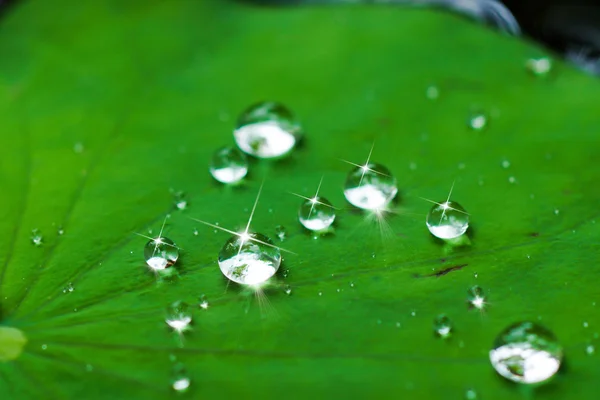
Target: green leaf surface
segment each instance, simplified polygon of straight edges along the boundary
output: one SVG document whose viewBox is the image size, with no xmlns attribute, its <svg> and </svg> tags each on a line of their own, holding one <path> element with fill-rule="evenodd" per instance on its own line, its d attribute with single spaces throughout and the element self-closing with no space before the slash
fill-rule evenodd
<svg viewBox="0 0 600 400">
<path fill-rule="evenodd" d="M 598 197 L 598 82 L 557 61 L 548 79 L 537 79 L 524 71 L 524 61 L 545 52 L 519 39 L 501 36 L 455 16 L 423 9 L 364 6 L 329 8 L 263 8 L 221 1 L 28 1 L 19 2 L 0 23 L 0 234 L 0 301 L 3 326 L 20 330 L 28 341 L 18 359 L 0 363 L 0 397 L 4 399 L 163 398 L 170 395 L 174 360 L 186 365 L 192 398 L 266 397 L 271 398 L 462 398 L 471 387 L 483 398 L 596 399 L 599 362 L 584 349 L 598 342 Z M 294 110 L 306 130 L 306 142 L 287 159 L 276 162 L 252 162 L 250 176 L 242 187 L 226 188 L 213 181 L 206 168 L 214 149 L 230 143 L 237 115 L 250 104 L 263 99 L 279 100 Z M 552 382 L 530 392 L 501 380 L 488 362 L 488 352 L 496 335 L 509 324 L 529 318 L 551 329 L 565 346 L 566 364 Z M 275 226 L 285 225 L 289 237 L 280 245 L 296 254 L 286 254 L 278 278 L 259 295 L 226 282 L 216 263 L 218 251 L 230 236 L 190 220 L 195 217 L 231 229 L 244 228 L 261 182 L 265 185 L 251 227 L 275 239 Z M 375 142 L 372 160 L 386 165 L 400 181 L 400 199 L 383 222 L 372 221 L 346 204 L 341 190 L 350 166 L 339 159 L 363 163 Z M 423 223 L 431 204 L 421 199 L 444 200 L 454 181 L 453 197 L 471 214 L 470 246 L 451 249 L 432 238 Z M 177 279 L 159 283 L 143 262 L 144 239 L 134 233 L 158 232 L 166 214 L 171 213 L 163 233 L 182 247 Z M 296 221 L 300 200 L 288 192 L 311 196 L 323 176 L 322 194 L 340 209 L 334 234 L 314 240 Z M 194 305 L 194 327 L 182 341 L 165 326 L 165 307 L 178 299 Z M 490 298 L 485 313 L 466 309 L 466 289 L 478 283 Z M 440 313 L 448 314 L 456 327 L 449 341 L 434 338 L 432 320 Z M 489 113 L 489 125 L 482 131 L 467 130 L 468 113 L 479 108 Z M 15 331 L 1 328 L 0 355 L 15 347 Z M 189 208 L 176 211 L 170 189 L 185 191 Z M 424 89 L 432 82 L 440 88 L 439 100 L 427 100 Z M 31 242 L 34 228 L 43 236 L 40 247 Z M 203 293 L 210 304 L 207 310 L 196 307 Z"/>
</svg>

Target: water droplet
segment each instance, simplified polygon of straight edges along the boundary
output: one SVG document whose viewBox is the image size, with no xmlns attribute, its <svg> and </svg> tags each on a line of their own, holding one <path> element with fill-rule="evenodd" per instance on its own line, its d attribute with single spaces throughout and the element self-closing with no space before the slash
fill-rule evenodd
<svg viewBox="0 0 600 400">
<path fill-rule="evenodd" d="M 468 400 L 477 400 L 478 397 L 476 391 L 472 389 L 468 389 L 465 393 L 465 399 Z"/>
<path fill-rule="evenodd" d="M 47 350 L 47 344 L 42 344 L 41 347 L 42 350 Z"/>
<path fill-rule="evenodd" d="M 190 386 L 191 381 L 189 377 L 183 364 L 179 363 L 173 367 L 173 378 L 171 384 L 173 390 L 177 392 L 182 393 L 188 390 Z"/>
<path fill-rule="evenodd" d="M 514 184 L 516 183 L 516 178 L 514 176 L 510 176 L 508 179 L 509 183 Z"/>
<path fill-rule="evenodd" d="M 298 211 L 298 217 L 301 224 L 309 230 L 319 232 L 327 229 L 331 226 L 335 219 L 335 210 L 330 202 L 326 198 L 316 196 L 304 202 L 303 202 Z"/>
<path fill-rule="evenodd" d="M 183 210 L 187 209 L 188 205 L 188 203 L 186 199 L 185 198 L 185 193 L 181 191 L 175 191 L 171 189 L 171 192 L 173 196 L 175 208 L 179 210 Z"/>
<path fill-rule="evenodd" d="M 322 296 L 322 292 L 318 292 L 318 295 L 321 296 Z"/>
<path fill-rule="evenodd" d="M 41 246 L 43 243 L 43 238 L 40 231 L 37 229 L 33 229 L 31 233 L 31 240 L 33 244 L 37 247 Z"/>
<path fill-rule="evenodd" d="M 588 322 L 586 321 L 583 322 L 583 327 L 586 328 L 590 327 L 589 326 Z"/>
<path fill-rule="evenodd" d="M 400 322 L 396 322 L 395 326 L 398 328 L 402 327 L 401 326 L 401 323 Z"/>
<path fill-rule="evenodd" d="M 230 147 L 224 147 L 219 149 L 213 154 L 209 168 L 209 170 L 214 179 L 225 184 L 235 184 L 240 182 L 248 173 L 248 162 L 245 155 L 236 148 Z"/>
<path fill-rule="evenodd" d="M 430 232 L 435 236 L 441 239 L 452 239 L 461 236 L 467 231 L 469 224 L 469 216 L 461 205 L 456 202 L 450 201 L 446 201 L 434 205 L 427 216 L 426 224 Z"/>
<path fill-rule="evenodd" d="M 72 283 L 68 283 L 62 291 L 64 292 L 62 293 L 72 293 L 74 291 L 74 287 L 73 287 Z"/>
<path fill-rule="evenodd" d="M 194 228 L 193 230 L 193 234 L 194 236 L 198 236 L 199 234 L 199 232 L 197 228 Z"/>
<path fill-rule="evenodd" d="M 218 260 L 219 266 L 223 274 L 229 279 L 237 283 L 242 284 L 253 285 L 263 283 L 272 277 L 279 268 L 281 261 L 280 249 L 274 246 L 271 239 L 259 233 L 245 233 L 240 235 L 235 235 L 228 240 L 220 251 Z"/>
<path fill-rule="evenodd" d="M 84 151 L 84 147 L 83 143 L 79 142 L 76 142 L 73 147 L 73 151 L 78 154 L 80 154 Z"/>
<path fill-rule="evenodd" d="M 434 333 L 438 336 L 442 338 L 446 338 L 450 336 L 452 329 L 452 324 L 449 318 L 446 315 L 442 314 L 435 318 L 433 323 Z"/>
<path fill-rule="evenodd" d="M 144 248 L 144 255 L 146 262 L 150 267 L 152 269 L 156 271 L 163 270 L 168 267 L 174 265 L 179 256 L 179 250 L 173 241 L 165 237 L 159 237 L 149 241 Z"/>
<path fill-rule="evenodd" d="M 180 301 L 176 301 L 170 305 L 167 309 L 167 313 L 165 321 L 167 325 L 177 332 L 182 332 L 188 330 L 190 325 L 192 321 L 192 316 L 189 305 L 187 303 Z"/>
<path fill-rule="evenodd" d="M 284 241 L 287 237 L 287 231 L 285 227 L 281 225 L 277 225 L 275 228 L 275 233 L 277 237 L 280 241 Z"/>
<path fill-rule="evenodd" d="M 426 97 L 431 100 L 434 100 L 438 98 L 439 96 L 439 89 L 438 87 L 434 85 L 431 85 L 427 87 L 426 92 Z"/>
<path fill-rule="evenodd" d="M 291 287 L 288 285 L 287 284 L 284 288 L 284 290 L 285 294 L 290 295 L 291 295 L 292 291 Z"/>
<path fill-rule="evenodd" d="M 86 364 L 85 368 L 87 372 L 92 372 L 93 370 L 93 365 L 89 364 Z"/>
<path fill-rule="evenodd" d="M 507 328 L 496 338 L 493 349 L 489 352 L 491 364 L 500 375 L 515 382 L 530 384 L 542 382 L 552 377 L 559 369 L 563 355 L 562 347 L 558 342 L 553 333 L 543 327 L 532 322 L 520 322 Z"/>
<path fill-rule="evenodd" d="M 209 308 L 209 303 L 202 295 L 199 305 L 200 308 L 205 310 Z"/>
<path fill-rule="evenodd" d="M 586 346 L 585 352 L 589 355 L 593 355 L 595 352 L 595 348 L 594 346 L 590 344 L 591 345 Z"/>
<path fill-rule="evenodd" d="M 411 311 L 411 316 L 414 317 L 416 316 L 416 311 Z"/>
<path fill-rule="evenodd" d="M 64 229 L 61 227 L 63 226 L 59 226 L 57 230 L 57 234 L 60 236 L 62 236 L 64 233 Z"/>
<path fill-rule="evenodd" d="M 547 57 L 542 57 L 540 58 L 532 58 L 526 61 L 525 65 L 527 70 L 536 76 L 547 76 L 551 70 L 552 64 L 551 60 Z"/>
<path fill-rule="evenodd" d="M 475 308 L 481 310 L 486 306 L 485 295 L 483 289 L 476 285 L 468 289 L 467 294 L 467 299 L 470 308 Z"/>
<path fill-rule="evenodd" d="M 398 191 L 396 178 L 392 176 L 390 171 L 383 165 L 371 163 L 362 166 L 353 168 L 348 175 L 345 184 L 344 193 L 346 200 L 356 207 L 368 210 L 377 210 L 385 208 L 396 195 Z"/>
<path fill-rule="evenodd" d="M 281 104 L 273 102 L 262 102 L 249 107 L 240 117 L 236 128 L 234 132 L 234 138 L 239 148 L 244 152 L 250 155 L 260 158 L 276 158 L 281 157 L 289 153 L 294 147 L 302 134 L 300 125 L 295 121 L 291 111 Z"/>
<path fill-rule="evenodd" d="M 502 166 L 502 168 L 507 169 L 509 168 L 511 164 L 510 163 L 508 160 L 503 160 L 501 164 Z"/>
<path fill-rule="evenodd" d="M 413 162 L 412 161 L 409 165 L 409 169 L 414 171 L 415 170 L 417 169 L 417 164 Z"/>
<path fill-rule="evenodd" d="M 476 112 L 471 114 L 468 121 L 468 125 L 472 130 L 479 131 L 483 130 L 486 126 L 488 121 L 488 115 L 483 112 Z"/>
</svg>

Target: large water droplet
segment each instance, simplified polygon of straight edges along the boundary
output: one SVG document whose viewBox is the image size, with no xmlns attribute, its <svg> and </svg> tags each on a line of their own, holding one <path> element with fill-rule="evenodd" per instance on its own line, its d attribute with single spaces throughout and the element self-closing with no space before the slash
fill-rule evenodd
<svg viewBox="0 0 600 400">
<path fill-rule="evenodd" d="M 467 231 L 469 224 L 469 216 L 461 205 L 456 202 L 450 201 L 446 201 L 434 205 L 427 216 L 426 224 L 430 232 L 435 236 L 441 239 L 452 239 L 461 236 Z"/>
<path fill-rule="evenodd" d="M 246 233 L 239 235 L 235 235 L 228 240 L 220 251 L 218 260 L 219 266 L 223 274 L 229 279 L 237 283 L 242 284 L 253 285 L 263 283 L 273 276 L 279 268 L 281 261 L 281 256 L 279 248 L 275 247 L 269 238 L 259 233 Z"/>
<path fill-rule="evenodd" d="M 486 304 L 484 290 L 480 287 L 476 285 L 468 289 L 467 294 L 467 299 L 470 308 L 475 308 L 481 310 L 485 307 Z"/>
<path fill-rule="evenodd" d="M 230 147 L 224 147 L 219 149 L 213 154 L 210 165 L 209 170 L 214 179 L 225 184 L 233 184 L 238 183 L 248 174 L 248 163 L 245 155 L 236 148 Z"/>
<path fill-rule="evenodd" d="M 344 190 L 344 194 L 348 202 L 359 208 L 369 210 L 375 210 L 384 209 L 396 195 L 398 191 L 396 178 L 392 176 L 390 171 L 383 165 L 373 163 L 353 168 L 350 172 L 347 177 Z"/>
<path fill-rule="evenodd" d="M 433 324 L 434 332 L 438 337 L 445 338 L 449 337 L 451 333 L 452 329 L 452 324 L 449 318 L 446 315 L 442 314 L 437 316 L 434 320 Z"/>
<path fill-rule="evenodd" d="M 335 220 L 335 210 L 331 203 L 326 198 L 316 196 L 304 202 L 303 202 L 298 211 L 298 217 L 301 224 L 309 230 L 318 232 L 319 231 L 323 231 L 329 228 Z"/>
<path fill-rule="evenodd" d="M 189 305 L 182 301 L 176 301 L 167 308 L 167 315 L 165 321 L 167 325 L 177 332 L 182 332 L 187 330 L 192 321 L 192 316 Z"/>
<path fill-rule="evenodd" d="M 40 231 L 37 229 L 33 229 L 31 233 L 31 242 L 37 247 L 41 246 L 43 243 L 43 238 Z"/>
<path fill-rule="evenodd" d="M 163 270 L 172 265 L 177 261 L 179 254 L 179 250 L 173 241 L 165 237 L 159 237 L 149 241 L 144 248 L 144 255 L 146 262 L 152 270 L 158 271 Z"/>
<path fill-rule="evenodd" d="M 500 334 L 495 341 L 493 349 L 489 352 L 491 364 L 500 375 L 515 382 L 530 384 L 542 382 L 552 377 L 558 370 L 561 364 L 563 353 L 562 347 L 558 342 L 554 334 L 545 328 L 532 322 L 520 322 L 509 327 Z"/>
<path fill-rule="evenodd" d="M 234 138 L 239 148 L 244 152 L 250 155 L 260 158 L 276 158 L 281 157 L 289 153 L 295 146 L 301 135 L 301 129 L 299 125 L 295 120 L 290 110 L 283 105 L 275 102 L 262 102 L 249 107 L 240 117 L 236 128 L 234 132 Z"/>
</svg>

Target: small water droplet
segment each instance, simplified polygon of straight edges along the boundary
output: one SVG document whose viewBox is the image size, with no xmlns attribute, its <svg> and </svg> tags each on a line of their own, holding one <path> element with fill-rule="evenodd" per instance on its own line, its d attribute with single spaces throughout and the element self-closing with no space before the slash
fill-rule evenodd
<svg viewBox="0 0 600 400">
<path fill-rule="evenodd" d="M 205 310 L 209 308 L 209 302 L 202 296 L 201 300 L 199 304 L 199 306 L 200 308 Z"/>
<path fill-rule="evenodd" d="M 416 316 L 416 311 L 411 311 L 411 316 L 414 317 Z"/>
<path fill-rule="evenodd" d="M 322 292 L 318 292 L 318 295 L 321 296 L 322 296 Z"/>
<path fill-rule="evenodd" d="M 476 285 L 468 289 L 467 294 L 467 299 L 470 308 L 475 308 L 481 310 L 486 306 L 486 300 L 484 292 L 482 288 Z"/>
<path fill-rule="evenodd" d="M 593 355 L 595 352 L 595 348 L 594 346 L 590 344 L 591 345 L 586 346 L 585 352 L 589 355 Z"/>
<path fill-rule="evenodd" d="M 476 391 L 473 389 L 468 389 L 465 393 L 465 400 L 477 400 L 478 398 Z"/>
<path fill-rule="evenodd" d="M 175 208 L 179 210 L 186 210 L 189 204 L 185 198 L 185 193 L 182 191 L 176 191 L 172 189 L 169 190 L 171 191 L 174 201 Z"/>
<path fill-rule="evenodd" d="M 536 76 L 543 77 L 548 75 L 551 70 L 552 66 L 552 61 L 547 57 L 541 57 L 539 58 L 532 58 L 526 61 L 525 65 L 527 70 L 531 73 Z"/>
<path fill-rule="evenodd" d="M 93 369 L 93 365 L 89 364 L 86 364 L 85 368 L 87 372 L 92 372 L 94 368 Z"/>
<path fill-rule="evenodd" d="M 561 210 L 555 209 L 554 212 L 555 215 L 559 215 L 560 211 Z"/>
<path fill-rule="evenodd" d="M 149 241 L 144 248 L 144 255 L 146 262 L 151 269 L 155 271 L 159 271 L 175 264 L 179 256 L 179 249 L 173 241 L 165 237 L 159 237 Z"/>
<path fill-rule="evenodd" d="M 514 184 L 516 183 L 516 178 L 514 176 L 510 176 L 508 179 L 509 183 Z"/>
<path fill-rule="evenodd" d="M 411 162 L 409 165 L 409 169 L 414 171 L 415 170 L 417 169 L 417 164 L 415 162 Z"/>
<path fill-rule="evenodd" d="M 474 278 L 477 279 L 478 277 L 478 273 L 474 273 Z"/>
<path fill-rule="evenodd" d="M 59 226 L 57 230 L 57 234 L 60 236 L 62 236 L 64 233 L 64 229 L 61 227 L 63 226 Z"/>
<path fill-rule="evenodd" d="M 510 163 L 508 160 L 503 160 L 501 164 L 502 166 L 502 168 L 507 169 L 509 168 L 511 164 Z"/>
<path fill-rule="evenodd" d="M 427 87 L 426 92 L 426 97 L 431 100 L 436 100 L 438 97 L 439 99 L 439 89 L 438 87 L 434 85 L 431 85 Z"/>
<path fill-rule="evenodd" d="M 292 291 L 291 287 L 289 285 L 285 285 L 284 290 L 285 294 L 290 295 L 291 295 Z"/>
<path fill-rule="evenodd" d="M 213 178 L 219 182 L 226 184 L 236 184 L 242 181 L 242 179 L 248 174 L 248 162 L 245 155 L 235 147 L 222 147 L 213 154 L 209 168 L 209 171 Z"/>
<path fill-rule="evenodd" d="M 192 321 L 192 316 L 189 305 L 182 301 L 176 301 L 170 305 L 167 309 L 167 314 L 165 319 L 165 323 L 175 331 L 179 333 L 183 332 L 189 329 L 189 327 Z"/>
<path fill-rule="evenodd" d="M 64 287 L 62 291 L 64 292 L 62 293 L 72 293 L 74 291 L 74 287 L 73 287 L 72 283 L 68 283 L 67 286 Z"/>
<path fill-rule="evenodd" d="M 193 230 L 193 234 L 194 236 L 198 236 L 199 234 L 199 232 L 197 228 L 194 228 Z"/>
<path fill-rule="evenodd" d="M 391 202 L 398 192 L 397 183 L 396 179 L 387 168 L 382 165 L 373 163 L 369 163 L 362 166 L 353 168 L 348 175 L 345 183 L 344 194 L 347 201 L 357 208 L 368 210 L 378 210 L 383 209 Z"/>
<path fill-rule="evenodd" d="M 434 205 L 427 216 L 426 224 L 431 234 L 441 239 L 453 239 L 462 235 L 467 231 L 469 224 L 469 216 L 461 205 L 456 202 L 450 201 L 445 201 Z"/>
<path fill-rule="evenodd" d="M 482 112 L 475 112 L 470 115 L 470 116 L 468 120 L 468 125 L 472 130 L 479 131 L 483 130 L 487 125 L 488 121 L 488 117 L 486 113 Z"/>
<path fill-rule="evenodd" d="M 298 213 L 299 222 L 307 229 L 316 232 L 326 231 L 333 223 L 336 217 L 335 210 L 330 202 L 326 198 L 316 196 L 308 200 L 307 200 L 301 204 Z"/>
<path fill-rule="evenodd" d="M 84 151 L 84 147 L 83 143 L 79 142 L 76 142 L 73 147 L 73 151 L 78 154 L 80 154 Z"/>
<path fill-rule="evenodd" d="M 446 315 L 442 314 L 437 316 L 434 320 L 433 324 L 434 332 L 437 336 L 443 338 L 447 338 L 450 336 L 452 329 L 452 324 L 449 318 Z"/>
<path fill-rule="evenodd" d="M 229 279 L 239 284 L 254 285 L 262 283 L 271 278 L 279 268 L 281 261 L 280 249 L 274 246 L 272 241 L 267 237 L 259 233 L 247 233 L 233 236 L 224 244 L 219 254 L 218 262 L 222 273 Z"/>
<path fill-rule="evenodd" d="M 284 241 L 287 237 L 287 231 L 285 227 L 281 225 L 277 225 L 275 228 L 275 233 L 277 237 L 280 241 Z"/>
<path fill-rule="evenodd" d="M 275 102 L 263 102 L 251 106 L 241 115 L 238 121 L 237 126 L 234 132 L 234 136 L 237 146 L 244 152 L 255 157 L 267 159 L 272 158 L 278 158 L 289 154 L 301 137 L 302 133 L 301 127 L 294 119 L 293 115 L 289 109 L 283 105 Z"/>
<path fill-rule="evenodd" d="M 191 382 L 189 377 L 183 364 L 179 363 L 173 367 L 173 378 L 171 384 L 172 389 L 177 392 L 182 393 L 188 390 L 190 386 Z"/>
<path fill-rule="evenodd" d="M 43 237 L 38 229 L 33 229 L 31 233 L 31 242 L 37 247 L 41 246 L 43 243 Z"/>
<path fill-rule="evenodd" d="M 588 322 L 586 321 L 583 322 L 583 327 L 586 328 L 590 327 L 589 326 Z"/>
<path fill-rule="evenodd" d="M 401 326 L 401 323 L 400 322 L 396 322 L 395 326 L 398 328 L 402 327 Z"/>
<path fill-rule="evenodd" d="M 352 282 L 350 282 L 349 286 L 351 287 L 355 287 L 355 284 Z"/>
<path fill-rule="evenodd" d="M 514 382 L 532 384 L 545 381 L 553 376 L 560 367 L 563 355 L 562 347 L 558 342 L 554 334 L 545 328 L 533 322 L 520 322 L 509 327 L 500 333 L 496 339 L 493 348 L 489 353 L 491 364 L 500 375 Z"/>
<path fill-rule="evenodd" d="M 461 163 L 458 164 L 458 169 L 460 170 L 464 170 L 466 168 L 466 164 L 461 162 Z"/>
<path fill-rule="evenodd" d="M 46 344 L 42 344 L 41 347 L 42 350 L 47 350 L 47 345 Z"/>
</svg>

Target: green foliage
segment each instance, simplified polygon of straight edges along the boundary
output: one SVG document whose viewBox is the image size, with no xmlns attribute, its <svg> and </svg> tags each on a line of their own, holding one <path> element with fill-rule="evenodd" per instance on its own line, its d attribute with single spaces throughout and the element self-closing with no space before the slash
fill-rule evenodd
<svg viewBox="0 0 600 400">
<path fill-rule="evenodd" d="M 486 356 L 498 332 L 518 320 L 535 320 L 550 328 L 564 345 L 567 365 L 552 382 L 535 390 L 536 398 L 597 398 L 598 357 L 586 355 L 585 348 L 598 335 L 598 197 L 598 97 L 600 83 L 557 61 L 549 79 L 536 79 L 524 70 L 524 61 L 545 52 L 519 39 L 504 37 L 456 17 L 422 9 L 362 6 L 331 8 L 263 8 L 221 1 L 26 1 L 19 4 L 0 22 L 0 233 L 0 299 L 3 326 L 21 329 L 28 341 L 18 359 L 0 364 L 0 398 L 161 398 L 169 395 L 173 367 L 183 362 L 192 381 L 189 393 L 193 398 L 246 397 L 460 398 L 472 387 L 486 400 L 532 395 L 496 376 Z M 295 111 L 307 132 L 304 145 L 283 162 L 254 162 L 246 185 L 230 189 L 213 182 L 206 169 L 212 151 L 230 142 L 237 113 L 262 98 L 281 101 Z M 287 227 L 288 237 L 281 245 L 297 254 L 286 254 L 279 278 L 258 297 L 226 283 L 216 264 L 217 253 L 229 236 L 192 221 L 190 216 L 233 229 L 243 228 L 262 180 L 263 190 L 252 227 L 274 239 L 277 224 Z M 349 166 L 339 159 L 363 162 L 374 142 L 373 161 L 386 165 L 398 178 L 401 194 L 394 213 L 379 224 L 348 208 L 341 192 Z M 455 181 L 453 196 L 471 214 L 471 245 L 450 249 L 433 240 L 424 224 L 430 204 L 421 199 L 443 200 Z M 323 175 L 322 195 L 342 209 L 333 235 L 314 240 L 297 222 L 298 199 L 287 192 L 311 196 Z M 142 261 L 146 240 L 133 233 L 157 232 L 168 212 L 172 213 L 164 232 L 182 248 L 176 279 L 158 282 Z M 176 299 L 196 305 L 204 293 L 209 309 L 194 308 L 194 328 L 181 341 L 164 325 L 165 308 Z M 467 309 L 467 289 L 478 283 L 490 298 L 485 313 Z M 450 316 L 454 329 L 448 341 L 434 338 L 432 321 L 440 312 Z M 490 114 L 489 126 L 479 132 L 466 129 L 468 113 L 481 108 Z M 189 209 L 175 211 L 171 189 L 185 191 Z M 440 89 L 439 100 L 427 100 L 424 89 L 434 82 Z M 44 240 L 39 247 L 31 243 L 31 230 L 38 229 Z"/>
</svg>

